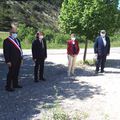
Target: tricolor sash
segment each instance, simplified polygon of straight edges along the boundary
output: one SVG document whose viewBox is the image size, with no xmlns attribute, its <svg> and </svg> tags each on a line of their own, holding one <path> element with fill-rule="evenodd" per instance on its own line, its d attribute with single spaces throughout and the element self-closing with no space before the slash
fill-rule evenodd
<svg viewBox="0 0 120 120">
<path fill-rule="evenodd" d="M 8 39 L 20 52 L 22 57 L 23 55 L 23 54 L 22 50 L 18 44 L 17 43 L 19 42 L 16 43 L 13 38 L 12 39 L 9 35 Z"/>
</svg>

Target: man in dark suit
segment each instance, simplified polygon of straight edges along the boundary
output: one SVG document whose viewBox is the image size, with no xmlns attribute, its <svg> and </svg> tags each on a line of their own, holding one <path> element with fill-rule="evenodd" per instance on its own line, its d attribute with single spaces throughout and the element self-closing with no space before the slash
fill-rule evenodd
<svg viewBox="0 0 120 120">
<path fill-rule="evenodd" d="M 12 26 L 10 32 L 10 36 L 4 40 L 3 45 L 3 50 L 5 61 L 8 66 L 9 72 L 8 70 L 7 78 L 7 82 L 5 87 L 7 91 L 14 91 L 14 88 L 21 88 L 23 87 L 19 85 L 18 82 L 18 76 L 20 68 L 22 57 L 22 52 L 21 45 L 19 39 L 17 39 L 17 28 L 14 26 Z"/>
<path fill-rule="evenodd" d="M 34 72 L 34 81 L 37 82 L 39 81 L 37 80 L 41 80 L 45 81 L 45 79 L 43 75 L 44 73 L 44 62 L 47 57 L 47 53 L 46 40 L 45 40 L 43 32 L 37 32 L 36 36 L 36 40 L 33 41 L 32 46 L 32 56 L 35 63 Z"/>
<path fill-rule="evenodd" d="M 100 36 L 97 37 L 94 45 L 94 52 L 97 56 L 96 67 L 96 71 L 94 72 L 98 73 L 99 69 L 100 65 L 101 67 L 101 73 L 105 72 L 104 71 L 105 64 L 106 60 L 106 56 L 109 55 L 110 51 L 110 40 L 108 36 L 106 35 L 106 31 L 105 30 L 101 30 L 100 32 Z"/>
</svg>

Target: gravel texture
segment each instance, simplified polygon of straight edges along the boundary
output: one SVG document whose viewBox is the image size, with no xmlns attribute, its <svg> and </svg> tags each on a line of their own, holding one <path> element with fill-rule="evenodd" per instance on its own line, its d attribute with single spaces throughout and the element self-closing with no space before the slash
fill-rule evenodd
<svg viewBox="0 0 120 120">
<path fill-rule="evenodd" d="M 6 78 L 7 68 L 3 61 L 3 57 L 1 52 L 0 57 L 0 120 L 41 120 L 42 115 L 46 109 L 45 106 L 47 105 L 52 108 L 54 104 L 58 98 L 61 105 L 66 112 L 71 115 L 77 112 L 82 112 L 83 114 L 87 114 L 86 120 L 120 120 L 120 107 L 119 109 L 120 103 L 120 54 L 115 53 L 108 57 L 108 59 L 105 70 L 106 72 L 102 74 L 95 75 L 94 71 L 95 67 L 93 66 L 86 67 L 80 66 L 75 69 L 76 76 L 72 77 L 67 77 L 67 58 L 61 54 L 59 54 L 63 57 L 58 57 L 58 54 L 48 54 L 48 58 L 45 64 L 45 78 L 48 80 L 44 82 L 40 81 L 37 83 L 33 83 L 33 70 L 34 64 L 31 57 L 30 53 L 24 55 L 24 63 L 21 68 L 19 80 L 20 80 L 20 84 L 24 87 L 21 89 L 16 89 L 15 92 L 8 92 L 4 90 L 5 83 Z M 56 99 L 56 90 L 58 97 Z M 59 65 L 58 63 L 59 60 Z"/>
</svg>

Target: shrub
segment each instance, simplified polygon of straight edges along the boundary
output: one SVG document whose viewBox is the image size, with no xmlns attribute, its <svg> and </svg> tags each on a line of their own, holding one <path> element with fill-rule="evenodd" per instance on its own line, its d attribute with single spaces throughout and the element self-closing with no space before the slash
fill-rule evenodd
<svg viewBox="0 0 120 120">
<path fill-rule="evenodd" d="M 58 110 L 58 108 L 54 110 L 53 115 L 53 120 L 68 120 L 68 115 L 63 111 L 64 110 L 59 108 Z"/>
<path fill-rule="evenodd" d="M 52 43 L 57 44 L 62 44 L 66 43 L 66 42 L 70 37 L 70 35 L 57 32 L 54 31 L 50 29 L 46 29 L 42 31 L 45 33 L 46 40 L 50 42 L 48 43 L 51 43 L 54 44 Z"/>
<path fill-rule="evenodd" d="M 120 41 L 120 32 L 117 33 L 115 33 L 111 38 L 110 36 L 111 40 L 112 41 Z"/>
<path fill-rule="evenodd" d="M 26 42 L 31 43 L 35 38 L 35 29 L 32 27 L 26 27 L 26 25 L 24 24 L 20 24 L 19 27 L 18 32 L 19 32 L 18 36 L 21 41 L 25 41 L 26 44 Z"/>
<path fill-rule="evenodd" d="M 43 31 L 45 35 L 46 40 L 50 42 L 54 42 L 52 41 L 54 38 L 54 31 L 50 29 L 44 29 Z"/>
<path fill-rule="evenodd" d="M 60 44 L 66 44 L 67 40 L 71 37 L 67 34 L 56 33 L 54 37 L 55 41 L 54 39 L 55 43 Z"/>
</svg>

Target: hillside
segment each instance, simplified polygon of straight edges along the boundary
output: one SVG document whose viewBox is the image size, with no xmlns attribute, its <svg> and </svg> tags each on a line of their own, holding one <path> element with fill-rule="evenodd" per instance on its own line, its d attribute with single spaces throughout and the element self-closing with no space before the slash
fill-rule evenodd
<svg viewBox="0 0 120 120">
<path fill-rule="evenodd" d="M 63 0 L 54 1 L 56 0 L 21 0 L 14 1 L 8 0 L 10 1 L 6 1 L 0 2 L 0 31 L 3 31 L 8 30 L 11 22 L 23 23 L 27 25 L 25 26 L 31 26 L 37 28 L 43 27 L 42 28 L 48 27 L 53 29 L 55 30 L 59 29 L 57 28 L 58 24 L 58 19 L 59 11 L 62 1 Z"/>
</svg>

